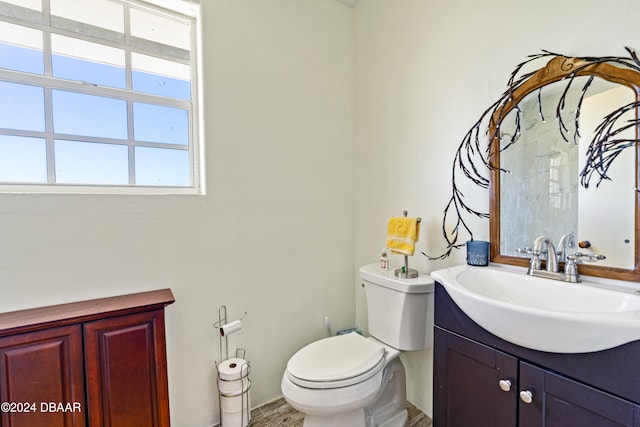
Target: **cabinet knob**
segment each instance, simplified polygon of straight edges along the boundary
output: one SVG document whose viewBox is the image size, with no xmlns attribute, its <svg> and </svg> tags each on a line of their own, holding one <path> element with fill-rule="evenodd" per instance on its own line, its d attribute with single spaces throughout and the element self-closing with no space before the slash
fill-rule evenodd
<svg viewBox="0 0 640 427">
<path fill-rule="evenodd" d="M 511 381 L 508 379 L 503 379 L 499 381 L 499 386 L 502 391 L 507 392 L 511 390 Z"/>
<path fill-rule="evenodd" d="M 532 392 L 528 390 L 523 390 L 525 391 L 521 391 L 519 395 L 521 400 L 525 403 L 528 404 L 532 403 L 533 399 L 533 394 Z"/>
</svg>

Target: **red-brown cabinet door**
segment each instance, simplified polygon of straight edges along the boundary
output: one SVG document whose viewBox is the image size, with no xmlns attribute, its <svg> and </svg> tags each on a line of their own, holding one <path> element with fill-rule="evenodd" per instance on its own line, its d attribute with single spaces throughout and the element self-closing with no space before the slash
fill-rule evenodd
<svg viewBox="0 0 640 427">
<path fill-rule="evenodd" d="M 86 378 L 89 427 L 169 427 L 169 408 L 167 383 L 164 316 L 163 309 L 149 312 L 123 316 L 84 323 Z"/>
<path fill-rule="evenodd" d="M 86 425 L 86 413 L 84 385 L 84 372 L 81 328 L 78 324 L 31 332 L 0 338 L 0 424 L 3 427 L 82 427 Z"/>
</svg>

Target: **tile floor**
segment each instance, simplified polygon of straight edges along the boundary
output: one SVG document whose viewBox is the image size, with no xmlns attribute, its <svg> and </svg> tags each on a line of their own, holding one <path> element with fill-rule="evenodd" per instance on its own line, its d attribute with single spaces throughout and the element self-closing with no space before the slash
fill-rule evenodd
<svg viewBox="0 0 640 427">
<path fill-rule="evenodd" d="M 252 418 L 251 427 L 301 427 L 303 423 L 303 415 L 292 408 L 282 398 L 266 404 L 252 411 Z M 432 427 L 431 419 L 413 405 L 409 403 L 408 407 L 409 415 L 408 427 Z"/>
</svg>

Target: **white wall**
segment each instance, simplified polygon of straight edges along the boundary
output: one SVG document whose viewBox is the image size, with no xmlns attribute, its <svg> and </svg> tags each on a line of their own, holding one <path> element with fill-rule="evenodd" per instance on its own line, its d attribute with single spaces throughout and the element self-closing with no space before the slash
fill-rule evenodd
<svg viewBox="0 0 640 427">
<path fill-rule="evenodd" d="M 204 133 L 208 192 L 206 196 L 171 196 L 0 195 L 0 255 L 1 311 L 170 287 L 178 300 L 166 310 L 172 426 L 206 427 L 217 421 L 214 360 L 217 356 L 217 335 L 213 328 L 219 305 L 226 304 L 232 317 L 247 311 L 243 330 L 230 337 L 230 346 L 245 346 L 252 363 L 252 400 L 255 406 L 280 395 L 279 382 L 288 357 L 304 344 L 323 336 L 322 317 L 329 314 L 335 330 L 355 323 L 365 327 L 365 302 L 355 274 L 357 266 L 376 260 L 384 243 L 386 219 L 405 210 L 424 219 L 419 251 L 437 253 L 443 249 L 440 227 L 441 213 L 450 195 L 450 168 L 456 146 L 481 112 L 501 93 L 512 67 L 528 55 L 544 48 L 571 55 L 624 55 L 623 45 L 639 47 L 640 29 L 635 22 L 640 6 L 635 0 L 618 0 L 603 7 L 600 1 L 485 2 L 437 0 L 363 0 L 352 10 L 329 0 L 203 0 Z M 431 414 L 431 352 L 427 350 L 404 356 L 409 376 L 409 399 Z M 462 250 L 448 260 L 429 262 L 421 254 L 411 258 L 412 265 L 426 272 L 464 261 Z M 467 194 L 481 204 L 486 202 L 486 193 Z M 489 237 L 483 221 L 475 238 Z"/>
<path fill-rule="evenodd" d="M 601 1 L 551 0 L 520 2 L 508 0 L 477 1 L 421 0 L 361 0 L 354 10 L 356 65 L 356 188 L 356 265 L 376 260 L 384 243 L 386 222 L 389 216 L 398 215 L 405 209 L 424 220 L 417 252 L 440 253 L 444 244 L 441 235 L 442 212 L 451 194 L 450 173 L 455 150 L 467 131 L 506 87 L 507 79 L 514 66 L 529 55 L 544 49 L 569 55 L 626 55 L 623 46 L 640 47 L 640 28 L 633 22 L 640 11 L 640 3 L 633 0 L 620 0 L 603 7 Z M 409 382 L 409 399 L 426 412 L 431 414 L 431 351 L 409 354 L 405 359 Z M 444 261 L 429 261 L 422 255 L 415 255 L 409 263 L 426 272 L 464 262 L 464 249 Z M 366 306 L 362 289 L 356 280 L 357 324 L 366 322 Z M 479 206 L 488 202 L 487 192 L 472 188 L 464 194 Z M 488 222 L 484 221 L 474 226 L 475 239 L 488 239 Z"/>
<path fill-rule="evenodd" d="M 252 363 L 252 401 L 256 405 L 280 396 L 280 379 L 289 356 L 301 346 L 324 335 L 323 316 L 329 315 L 335 328 L 343 328 L 354 324 L 353 196 L 352 173 L 354 112 L 352 10 L 330 0 L 203 0 L 204 134 L 208 193 L 201 196 L 0 195 L 0 281 L 2 288 L 0 311 L 4 311 L 168 287 L 172 288 L 177 301 L 166 310 L 172 426 L 206 427 L 218 421 L 214 361 L 218 356 L 218 334 L 213 328 L 219 306 L 226 303 L 231 318 L 247 312 L 242 331 L 230 336 L 231 347 L 244 346 Z"/>
</svg>

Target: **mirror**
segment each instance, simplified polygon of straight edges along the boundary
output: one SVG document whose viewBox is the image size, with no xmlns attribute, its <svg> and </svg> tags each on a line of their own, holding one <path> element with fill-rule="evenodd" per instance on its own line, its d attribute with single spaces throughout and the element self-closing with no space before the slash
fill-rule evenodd
<svg viewBox="0 0 640 427">
<path fill-rule="evenodd" d="M 606 259 L 593 264 L 580 264 L 580 274 L 627 280 L 640 281 L 638 222 L 637 160 L 638 150 L 637 101 L 640 88 L 640 72 L 614 62 L 558 56 L 513 88 L 502 105 L 494 110 L 489 124 L 490 152 L 490 237 L 492 262 L 526 266 L 529 261 L 528 255 L 519 253 L 518 248 L 531 247 L 538 236 L 547 235 L 557 244 L 563 234 L 571 232 L 587 247 L 571 250 L 606 255 Z M 607 178 L 585 189 L 580 183 L 581 173 L 593 158 L 588 149 L 604 117 L 626 105 L 634 106 L 619 116 L 619 123 L 631 123 L 615 134 L 615 139 L 631 141 L 605 169 Z"/>
<path fill-rule="evenodd" d="M 519 103 L 521 128 L 518 140 L 509 147 L 516 125 L 513 109 L 500 124 L 501 134 L 507 136 L 500 139 L 500 165 L 511 173 L 500 174 L 500 253 L 512 256 L 524 256 L 517 250 L 531 245 L 542 231 L 557 244 L 565 233 L 571 233 L 588 248 L 572 249 L 585 253 L 604 254 L 606 259 L 599 261 L 598 265 L 630 269 L 634 268 L 634 187 L 635 158 L 631 149 L 623 151 L 609 171 L 610 180 L 595 188 L 586 189 L 580 186 L 579 173 L 585 167 L 586 150 L 602 117 L 622 105 L 634 102 L 634 93 L 627 87 L 598 79 L 591 84 L 583 98 L 581 89 L 589 78 L 585 76 L 576 78 L 576 85 L 568 91 L 562 113 L 568 134 L 576 137 L 567 142 L 561 135 L 555 113 L 564 84 L 556 82 L 546 86 L 540 99 L 537 93 L 530 93 Z M 576 133 L 574 118 L 581 98 L 579 133 Z M 609 227 L 602 227 L 613 211 L 616 217 Z M 635 138 L 633 130 L 628 128 L 621 136 Z"/>
</svg>

